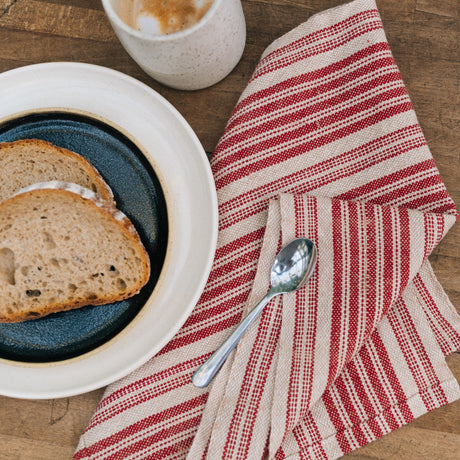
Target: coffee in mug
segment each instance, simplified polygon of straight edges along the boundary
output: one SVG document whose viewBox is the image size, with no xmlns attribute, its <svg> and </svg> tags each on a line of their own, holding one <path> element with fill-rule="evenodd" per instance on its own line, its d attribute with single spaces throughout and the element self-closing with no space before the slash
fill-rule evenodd
<svg viewBox="0 0 460 460">
<path fill-rule="evenodd" d="M 164 35 L 178 32 L 193 26 L 199 22 L 208 11 L 212 4 L 213 0 L 120 0 L 118 8 L 118 14 L 123 21 L 129 26 L 136 30 L 155 35 Z"/>
<path fill-rule="evenodd" d="M 105 11 L 121 43 L 125 49 L 142 69 L 157 81 L 177 89 L 193 90 L 205 88 L 218 82 L 228 75 L 240 60 L 244 49 L 246 37 L 246 27 L 241 0 L 102 0 Z"/>
</svg>

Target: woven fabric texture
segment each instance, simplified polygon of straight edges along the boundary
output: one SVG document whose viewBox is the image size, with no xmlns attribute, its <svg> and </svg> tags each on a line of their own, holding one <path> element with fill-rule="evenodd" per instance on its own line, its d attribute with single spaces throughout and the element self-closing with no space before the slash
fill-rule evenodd
<svg viewBox="0 0 460 460">
<path fill-rule="evenodd" d="M 459 398 L 460 388 L 445 363 L 445 356 L 460 348 L 460 320 L 431 269 L 428 256 L 457 219 L 457 213 L 435 165 L 388 44 L 377 8 L 372 0 L 359 0 L 318 14 L 272 44 L 264 54 L 234 110 L 211 161 L 219 201 L 219 233 L 217 250 L 209 279 L 200 300 L 181 330 L 159 354 L 126 378 L 109 386 L 79 443 L 74 459 L 335 459 L 366 444 L 426 413 Z M 207 389 L 194 388 L 190 375 L 223 341 L 243 316 L 268 290 L 270 267 L 278 250 L 295 237 L 308 237 L 317 244 L 318 264 L 307 286 L 272 300 Z"/>
</svg>

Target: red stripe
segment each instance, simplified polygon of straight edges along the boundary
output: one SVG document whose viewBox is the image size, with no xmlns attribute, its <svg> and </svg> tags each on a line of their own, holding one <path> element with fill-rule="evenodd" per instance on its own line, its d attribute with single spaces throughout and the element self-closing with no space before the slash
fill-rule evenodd
<svg viewBox="0 0 460 460">
<path fill-rule="evenodd" d="M 346 368 L 354 392 L 356 392 L 356 397 L 363 408 L 367 419 L 370 420 L 375 418 L 378 414 L 374 405 L 369 396 L 369 390 L 363 380 L 362 370 L 357 368 L 356 361 L 351 361 Z M 380 427 L 376 423 L 372 426 L 370 426 L 374 438 L 382 437 L 383 433 Z M 359 424 L 363 422 L 359 415 L 353 423 Z"/>
<path fill-rule="evenodd" d="M 231 314 L 241 313 L 241 307 L 246 301 L 248 296 L 248 292 L 243 292 L 233 296 L 227 300 L 218 302 L 210 308 L 197 309 L 196 312 L 191 315 L 177 335 L 183 335 L 199 326 L 210 322 L 214 319 Z M 248 286 L 248 291 L 250 287 Z"/>
<path fill-rule="evenodd" d="M 372 203 L 383 205 L 405 196 L 408 193 L 412 193 L 418 190 L 424 195 L 424 188 L 436 185 L 443 185 L 442 179 L 439 174 L 432 158 L 404 168 L 380 178 L 370 181 L 364 185 L 348 191 L 337 196 L 340 200 L 354 200 L 369 194 L 373 194 Z M 435 206 L 439 199 L 445 200 L 447 197 L 452 204 L 447 208 L 450 210 L 455 210 L 455 206 L 448 194 L 447 190 L 441 191 L 437 194 L 423 196 L 419 199 L 412 201 L 413 205 Z M 420 174 L 422 178 L 407 185 L 409 179 Z M 392 186 L 392 191 L 385 193 L 385 192 L 388 186 Z M 397 188 L 393 189 L 396 183 L 402 184 Z M 409 208 L 408 204 L 404 203 L 404 207 Z M 410 209 L 418 209 L 411 206 Z"/>
<path fill-rule="evenodd" d="M 160 450 L 156 450 L 152 453 L 146 452 L 142 454 L 144 459 L 155 460 L 164 460 L 166 457 L 168 460 L 185 458 L 193 442 L 195 436 L 195 432 L 193 435 L 183 439 L 177 443 L 168 445 L 166 448 Z M 158 440 L 155 438 L 147 438 L 145 443 L 141 441 L 138 449 L 133 449 L 132 452 L 127 452 L 126 456 L 130 454 L 135 454 L 142 451 L 147 444 L 153 445 Z M 196 421 L 197 426 L 199 422 L 198 418 L 194 418 L 191 423 L 185 422 L 183 424 L 183 428 L 186 429 L 194 426 L 190 424 Z M 122 458 L 115 454 L 114 460 L 122 460 Z M 172 435 L 176 434 L 173 429 Z M 171 457 L 174 453 L 176 457 Z M 162 441 L 161 437 L 158 441 Z"/>
<path fill-rule="evenodd" d="M 351 451 L 351 447 L 344 433 L 347 428 L 342 417 L 339 412 L 338 407 L 340 405 L 335 403 L 332 397 L 332 390 L 328 390 L 323 394 L 322 399 L 324 406 L 333 425 L 336 431 L 335 436 L 340 448 L 344 454 Z"/>
<path fill-rule="evenodd" d="M 287 181 L 298 182 L 314 182 L 307 190 L 327 184 L 333 180 L 331 170 L 341 166 L 346 166 L 347 171 L 341 173 L 334 171 L 341 178 L 362 170 L 363 166 L 368 167 L 373 166 L 379 162 L 387 160 L 406 153 L 422 146 L 426 146 L 426 142 L 418 126 L 412 125 L 384 135 L 360 146 L 312 165 L 307 169 L 301 169 L 288 177 L 283 177 L 275 181 L 269 182 L 253 189 L 222 203 L 219 208 L 224 215 L 233 208 L 238 209 L 247 202 L 252 202 L 255 198 L 267 195 L 265 190 L 269 190 L 272 194 L 281 188 L 283 191 Z M 356 199 L 360 197 L 352 197 L 349 199 Z"/>
<path fill-rule="evenodd" d="M 334 35 L 339 32 L 343 32 L 346 28 L 350 27 L 349 23 L 358 23 L 370 19 L 379 18 L 378 10 L 374 9 L 359 12 L 341 21 L 335 23 L 330 26 L 324 27 L 312 33 L 306 35 L 281 47 L 277 48 L 273 51 L 265 56 L 259 63 L 258 67 L 263 67 L 269 61 L 283 58 L 283 55 L 289 55 L 297 48 L 304 46 L 306 42 L 314 42 L 316 38 L 322 40 L 326 37 Z"/>
<path fill-rule="evenodd" d="M 379 196 L 379 200 L 386 202 L 390 202 L 415 193 L 418 191 L 420 194 L 416 199 L 407 199 L 404 203 L 404 208 L 414 209 L 418 209 L 422 207 L 426 208 L 431 205 L 436 204 L 441 200 L 444 200 L 449 197 L 446 190 L 441 190 L 435 193 L 428 193 L 423 191 L 434 185 L 442 184 L 442 180 L 440 176 L 437 177 L 432 176 L 423 178 L 416 181 L 412 180 L 410 184 L 402 185 L 388 193 L 384 193 Z"/>
<path fill-rule="evenodd" d="M 273 364 L 273 357 L 278 343 L 281 321 L 281 311 L 279 298 L 269 303 L 262 313 L 255 341 L 251 351 L 245 371 L 244 382 L 252 382 L 252 385 L 243 385 L 232 416 L 232 420 L 223 451 L 223 458 L 235 456 L 239 458 L 247 458 L 261 397 L 265 387 L 270 368 Z M 235 443 L 239 438 L 237 434 L 243 423 L 245 436 L 236 446 Z M 261 367 L 254 365 L 259 360 L 267 365 Z"/>
<path fill-rule="evenodd" d="M 372 356 L 378 363 L 380 360 L 371 350 L 371 344 L 378 332 L 374 332 L 367 345 L 363 346 L 358 355 L 363 368 L 363 373 L 370 382 L 370 389 L 369 393 L 373 393 L 376 397 L 379 405 L 376 405 L 374 411 L 377 416 L 380 410 L 379 404 L 382 407 L 389 407 L 395 404 L 395 400 L 390 399 L 384 385 L 383 376 L 380 375 L 380 370 L 378 366 L 373 363 Z M 402 388 L 400 390 L 402 393 Z"/>
<path fill-rule="evenodd" d="M 256 162 L 230 172 L 217 181 L 216 179 L 216 186 L 217 190 L 222 188 L 231 183 L 256 172 L 260 174 L 267 168 L 283 162 L 289 159 L 305 154 L 307 151 L 318 148 L 331 143 L 401 113 L 407 112 L 412 110 L 412 104 L 408 101 L 403 103 L 395 104 L 390 107 L 383 108 L 378 112 L 358 121 L 337 129 L 333 132 L 304 143 L 293 148 L 287 149 L 260 160 Z M 366 108 L 363 102 L 360 107 L 356 106 L 332 117 L 326 117 L 326 121 L 330 123 L 350 117 Z M 298 132 L 283 135 L 278 137 L 277 143 L 281 143 L 292 139 L 291 134 L 295 137 L 317 129 L 316 123 L 312 124 L 310 123 L 295 131 Z M 250 150 L 244 149 L 240 151 L 241 156 L 254 154 L 254 149 L 269 148 L 273 149 L 275 144 L 273 139 L 271 143 L 263 142 L 256 147 L 254 145 Z M 391 91 L 372 99 L 381 99 L 380 103 L 397 95 Z M 370 104 L 376 103 L 379 101 L 375 100 L 367 102 Z"/>
<path fill-rule="evenodd" d="M 413 149 L 427 144 L 424 139 L 418 137 L 411 141 L 405 141 L 395 145 L 390 145 L 395 139 L 410 135 L 413 127 L 408 127 L 386 135 L 357 148 L 312 166 L 307 169 L 302 169 L 288 177 L 284 177 L 244 193 L 221 205 L 221 210 L 226 216 L 222 221 L 222 227 L 226 228 L 259 212 L 265 211 L 267 205 L 266 201 L 281 192 L 288 193 L 305 193 L 310 192 L 316 188 L 325 186 L 333 182 L 358 173 L 379 163 L 409 152 Z M 238 213 L 229 213 L 233 206 L 238 209 Z M 254 202 L 250 207 L 242 208 L 245 202 L 249 203 Z M 344 165 L 341 173 L 337 172 L 337 166 Z M 350 198 L 359 200 L 360 196 L 356 195 Z M 359 189 L 353 189 L 349 194 Z"/>
<path fill-rule="evenodd" d="M 307 82 L 310 84 L 325 77 L 338 72 L 350 66 L 356 65 L 357 62 L 366 58 L 374 56 L 382 52 L 387 52 L 391 58 L 391 53 L 389 45 L 385 41 L 368 46 L 345 58 L 330 64 L 320 69 L 295 76 L 281 82 L 259 91 L 254 92 L 240 101 L 233 112 L 226 129 L 225 137 L 227 132 L 231 132 L 235 125 L 252 120 L 244 113 L 239 115 L 245 108 L 266 98 L 269 102 L 276 95 L 301 85 Z"/>
<path fill-rule="evenodd" d="M 376 318 L 377 310 L 377 303 L 379 299 L 377 292 L 377 285 L 380 281 L 377 261 L 379 260 L 379 256 L 377 252 L 377 242 L 380 237 L 381 226 L 378 230 L 377 227 L 376 222 L 378 218 L 376 214 L 376 208 L 369 204 L 364 207 L 365 223 L 366 247 L 364 248 L 366 260 L 366 282 L 365 286 L 366 298 L 366 317 Z M 366 320 L 365 327 L 364 336 L 367 341 L 375 325 L 371 321 Z"/>
<path fill-rule="evenodd" d="M 378 396 L 379 401 L 384 410 L 382 414 L 389 425 L 391 430 L 398 428 L 401 424 L 396 420 L 391 412 L 384 409 L 399 404 L 403 407 L 404 423 L 407 423 L 414 418 L 406 403 L 406 397 L 397 377 L 384 345 L 377 331 L 373 332 L 371 339 L 376 349 L 377 355 L 373 357 L 379 362 L 376 368 L 372 361 L 369 346 L 365 346 L 360 350 L 359 355 L 365 369 L 367 379 L 371 382 L 374 394 Z M 337 405 L 343 406 L 339 403 L 335 403 L 332 397 L 331 390 L 327 390 L 322 397 L 325 408 L 333 424 L 336 431 L 336 438 L 343 453 L 349 452 L 353 449 L 348 440 L 346 433 L 349 427 L 338 411 Z M 384 383 L 383 376 L 385 376 L 390 385 L 391 390 L 395 395 L 395 399 L 388 399 L 388 387 Z M 352 415 L 352 403 L 345 406 L 348 415 Z M 337 383 L 342 379 L 341 375 L 335 383 L 333 388 L 337 388 Z M 379 376 L 382 370 L 384 375 Z M 357 422 L 363 422 L 361 419 Z M 378 430 L 378 424 L 375 429 Z"/>
<path fill-rule="evenodd" d="M 295 306 L 295 324 L 292 349 L 293 362 L 291 366 L 289 386 L 287 397 L 287 411 L 285 431 L 285 436 L 292 430 L 298 444 L 300 433 L 295 429 L 299 422 L 305 423 L 307 419 L 309 424 L 308 433 L 313 441 L 321 439 L 318 428 L 311 414 L 313 379 L 315 367 L 315 352 L 317 344 L 318 290 L 319 286 L 318 275 L 320 267 L 322 249 L 318 242 L 318 205 L 317 198 L 294 195 L 294 202 L 295 224 L 296 222 L 295 234 L 296 238 L 307 237 L 313 240 L 317 245 L 318 257 L 315 272 L 305 288 L 297 291 Z M 317 458 L 327 458 L 326 454 L 321 445 L 317 444 Z M 302 368 L 304 373 L 302 382 L 299 377 L 302 373 Z"/>
<path fill-rule="evenodd" d="M 391 57 L 385 57 L 364 65 L 333 80 L 304 90 L 299 90 L 283 97 L 282 101 L 271 99 L 264 104 L 234 119 L 228 127 L 230 135 L 233 126 L 236 133 L 225 137 L 219 144 L 219 150 L 224 151 L 236 143 L 243 142 L 259 134 L 269 132 L 273 127 L 273 114 L 279 114 L 277 118 L 277 125 L 282 126 L 295 120 L 306 119 L 321 111 L 356 98 L 357 94 L 364 94 L 390 82 L 398 82 L 402 85 L 400 75 Z M 371 75 L 380 66 L 380 72 L 387 71 L 384 75 L 376 75 L 373 79 L 356 84 L 352 87 L 341 91 L 343 86 L 350 87 L 350 83 L 362 77 Z M 213 163 L 213 172 L 218 173 L 220 169 L 232 163 L 230 157 L 226 156 Z M 280 114 L 289 111 L 289 107 L 299 105 L 300 101 L 303 101 L 304 108 L 294 113 Z M 309 101 L 329 92 L 332 94 L 326 99 L 309 105 Z M 246 124 L 252 125 L 242 131 L 237 130 L 238 126 Z M 257 119 L 264 116 L 268 117 L 267 121 L 257 123 Z M 282 92 L 286 91 L 286 85 L 282 85 Z"/>
<path fill-rule="evenodd" d="M 371 337 L 372 342 L 375 349 L 379 364 L 386 378 L 388 385 L 386 392 L 384 392 L 385 388 L 382 388 L 382 378 L 378 383 L 380 388 L 377 393 L 380 401 L 383 407 L 389 407 L 397 403 L 406 402 L 407 398 L 401 385 L 393 365 L 386 350 L 386 346 L 383 341 L 378 332 L 375 330 Z M 391 401 L 387 400 L 386 395 L 389 389 L 394 393 L 395 399 Z M 406 412 L 404 424 L 413 419 L 413 414 Z M 390 426 L 391 431 L 398 428 L 399 424 L 394 420 Z M 384 401 L 389 401 L 388 403 Z"/>
<path fill-rule="evenodd" d="M 301 458 L 309 459 L 312 457 L 306 452 L 313 451 L 314 456 L 314 460 L 329 459 L 323 446 L 322 439 L 323 435 L 319 432 L 318 424 L 310 411 L 306 416 L 292 431 L 294 437 L 299 447 L 299 451 Z M 306 457 L 301 455 L 305 452 Z"/>
<path fill-rule="evenodd" d="M 395 262 L 393 248 L 394 243 L 393 234 L 394 228 L 391 209 L 387 207 L 382 207 L 382 231 L 380 232 L 380 236 L 383 241 L 383 260 L 379 263 L 383 273 L 382 282 L 383 280 L 383 292 L 380 293 L 383 298 L 384 312 L 389 309 L 394 299 L 393 289 L 395 282 L 393 279 L 393 267 L 395 263 L 398 264 L 404 260 L 402 258 L 396 261 Z M 410 253 L 408 260 L 410 260 Z"/>
<path fill-rule="evenodd" d="M 212 168 L 214 176 L 218 183 L 221 178 L 220 171 L 247 156 L 254 156 L 256 152 L 262 152 L 285 142 L 305 138 L 308 134 L 318 131 L 319 125 L 323 129 L 340 121 L 345 120 L 378 105 L 385 101 L 400 97 L 407 97 L 407 92 L 403 86 L 382 90 L 377 94 L 371 96 L 367 94 L 390 82 L 400 82 L 400 74 L 394 71 L 384 75 L 380 75 L 369 81 L 364 82 L 339 94 L 335 94 L 326 99 L 310 105 L 304 105 L 294 112 L 282 114 L 280 109 L 276 112 L 272 112 L 270 119 L 256 126 L 237 133 L 219 144 L 219 148 L 223 150 L 233 149 L 236 145 L 238 150 L 213 163 Z M 320 88 L 316 88 L 304 92 L 302 99 L 297 94 L 282 101 L 284 111 L 292 104 L 297 104 L 300 99 L 306 101 L 324 91 Z M 275 130 L 275 127 L 282 128 L 282 133 L 261 141 L 254 145 L 238 147 L 239 144 L 260 134 L 264 134 Z M 351 100 L 355 100 L 354 105 L 325 115 L 318 121 L 306 122 L 313 118 L 317 113 L 326 112 Z M 298 121 L 302 121 L 301 126 L 287 132 L 283 127 Z M 335 81 L 325 85 L 328 91 L 337 87 Z M 339 79 L 339 83 L 350 83 L 346 76 Z M 357 94 L 363 95 L 356 103 Z M 269 112 L 274 110 L 268 108 Z"/>
<path fill-rule="evenodd" d="M 275 454 L 274 459 L 275 460 L 283 460 L 287 457 L 286 456 L 282 448 L 283 447 L 280 447 Z M 265 455 L 264 458 L 266 457 Z"/>
<path fill-rule="evenodd" d="M 394 315 L 387 315 L 392 328 L 395 332 L 398 343 L 403 353 L 403 355 L 415 381 L 421 396 L 423 390 L 430 389 L 440 385 L 440 381 L 411 317 L 410 313 L 404 303 L 400 302 L 400 307 Z M 425 403 L 427 410 L 432 410 L 440 404 L 444 405 L 448 402 L 444 393 L 441 388 L 438 393 L 437 400 L 433 400 L 434 395 L 430 393 L 425 393 L 424 403 Z"/>
<path fill-rule="evenodd" d="M 285 422 L 285 432 L 292 430 L 301 417 L 305 416 L 310 407 L 313 375 L 315 365 L 314 356 L 314 349 L 316 341 L 317 295 L 318 284 L 316 275 L 310 279 L 306 288 L 298 290 L 295 294 L 295 314 L 294 333 L 292 339 L 292 358 L 290 371 L 289 386 L 287 394 L 287 412 Z M 296 238 L 307 237 L 317 242 L 317 199 L 312 197 L 307 198 L 297 195 L 294 196 L 295 234 Z M 302 380 L 298 377 L 302 374 L 302 369 L 306 370 Z M 306 349 L 306 362 L 302 359 Z M 315 270 L 318 274 L 318 265 Z"/>
<path fill-rule="evenodd" d="M 431 251 L 430 249 L 432 246 L 433 235 L 432 216 L 428 214 L 424 214 L 423 219 L 424 217 L 424 227 L 425 231 L 424 244 L 424 259 L 428 256 Z"/>
<path fill-rule="evenodd" d="M 223 264 L 216 268 L 212 270 L 209 276 L 209 280 L 214 283 L 215 281 L 228 276 L 230 274 L 241 270 L 248 266 L 248 267 L 254 265 L 258 259 L 260 254 L 260 248 L 261 242 L 259 239 L 258 244 L 256 249 L 249 250 L 250 248 L 245 248 L 245 252 L 241 251 L 240 255 L 232 259 L 227 263 Z"/>
<path fill-rule="evenodd" d="M 228 281 L 221 284 L 214 288 L 204 291 L 200 298 L 199 303 L 209 302 L 214 299 L 224 296 L 234 288 L 238 286 L 244 286 L 251 282 L 254 278 L 255 274 L 255 269 L 253 269 L 234 277 L 230 279 L 230 272 L 227 276 Z"/>
<path fill-rule="evenodd" d="M 410 200 L 404 203 L 404 206 L 410 209 L 418 209 L 423 207 L 423 211 L 441 214 L 448 214 L 457 216 L 454 203 L 446 190 L 440 190 L 433 193 L 425 192 L 424 196 L 421 196 L 413 200 Z M 423 194 L 423 188 L 418 186 L 418 185 L 426 180 L 417 183 L 417 186 Z M 438 206 L 438 202 L 448 200 L 448 202 Z M 443 184 L 441 177 L 439 182 Z M 427 178 L 426 182 L 430 182 Z"/>
<path fill-rule="evenodd" d="M 355 402 L 353 397 L 348 390 L 346 384 L 346 373 L 339 376 L 334 383 L 334 389 L 337 393 L 339 400 L 336 404 L 339 404 L 347 415 L 350 420 L 345 423 L 347 423 L 346 427 L 349 428 L 361 421 L 361 417 L 359 415 L 357 411 Z"/>
<path fill-rule="evenodd" d="M 288 57 L 289 58 L 281 59 L 276 63 L 267 63 L 264 59 L 258 67 L 250 80 L 250 84 L 256 79 L 263 75 L 280 69 L 288 66 L 300 60 L 328 52 L 340 47 L 364 34 L 384 28 L 377 13 L 375 21 L 357 23 L 355 27 L 349 31 L 343 33 L 333 40 L 311 46 L 310 49 L 306 48 L 297 53 L 291 51 Z M 305 41 L 310 37 L 306 36 Z M 327 29 L 322 29 L 321 32 L 322 32 Z"/>
<path fill-rule="evenodd" d="M 448 204 L 441 205 L 441 206 L 433 208 L 429 211 L 437 214 L 446 214 L 451 215 L 455 217 L 455 222 L 457 222 L 459 218 L 459 216 L 451 199 L 450 196 L 448 198 L 450 203 Z"/>
<path fill-rule="evenodd" d="M 260 240 L 263 236 L 265 229 L 261 228 L 248 233 L 240 237 L 234 239 L 229 243 L 217 248 L 215 253 L 214 264 L 218 261 L 223 258 L 229 258 L 233 252 L 238 252 L 245 246 L 247 246 L 256 241 Z M 220 209 L 221 206 L 219 206 L 219 215 L 221 214 Z"/>
<path fill-rule="evenodd" d="M 197 397 L 176 405 L 163 411 L 149 416 L 121 430 L 116 433 L 97 442 L 75 453 L 75 459 L 80 459 L 97 455 L 98 453 L 118 444 L 122 442 L 136 433 L 150 427 L 164 422 L 170 418 L 176 417 L 180 414 L 188 412 L 204 405 L 209 394 L 205 393 Z M 155 434 L 162 440 L 167 432 L 174 430 L 176 434 L 187 427 L 180 427 L 179 423 L 172 428 L 161 431 L 162 435 Z M 189 421 L 190 426 L 194 426 L 200 420 L 191 418 Z M 117 451 L 118 458 L 123 458 L 123 454 L 127 449 Z M 137 452 L 134 448 L 131 453 Z M 104 456 L 104 459 L 111 458 Z"/>
<path fill-rule="evenodd" d="M 173 339 L 177 345 L 179 344 L 181 339 L 188 336 L 189 337 L 194 333 L 199 333 L 214 324 L 220 324 L 220 322 L 236 317 L 241 319 L 242 307 L 246 302 L 248 296 L 248 292 L 243 292 L 230 298 L 215 303 L 217 304 L 210 308 L 204 308 L 195 314 L 190 322 L 183 326 Z M 162 350 L 163 353 L 171 351 L 168 346 Z M 190 344 L 188 343 L 184 343 L 184 347 Z M 233 326 L 233 320 L 231 322 Z"/>
<path fill-rule="evenodd" d="M 239 311 L 234 314 L 218 322 L 214 322 L 210 325 L 199 329 L 199 330 L 177 338 L 173 338 L 161 351 L 158 355 L 166 354 L 176 349 L 184 347 L 194 343 L 199 340 L 211 337 L 213 335 L 221 332 L 235 326 L 241 319 L 241 311 Z"/>
<path fill-rule="evenodd" d="M 162 372 L 156 373 L 127 385 L 114 392 L 101 401 L 96 412 L 85 431 L 88 432 L 96 426 L 120 414 L 124 411 L 135 406 L 173 390 L 190 383 L 190 372 L 187 370 L 194 370 L 208 357 L 209 354 L 192 359 L 171 367 Z M 168 381 L 171 376 L 177 374 L 182 374 L 186 374 Z M 121 399 L 127 396 L 127 399 Z M 153 383 L 154 387 L 150 388 Z M 121 401 L 116 402 L 119 398 Z"/>
<path fill-rule="evenodd" d="M 373 393 L 377 396 L 379 404 L 383 408 L 391 407 L 402 401 L 406 401 L 406 396 L 397 378 L 384 345 L 378 332 L 374 331 L 370 339 L 369 345 L 363 347 L 360 351 L 359 356 L 363 365 L 367 379 L 369 380 L 372 386 Z M 385 375 L 391 385 L 390 388 L 386 388 Z M 377 351 L 376 356 L 371 349 L 372 343 Z M 376 366 L 373 362 L 371 354 L 378 363 Z M 381 371 L 379 365 L 384 369 L 381 376 Z M 395 395 L 390 397 L 390 391 Z M 406 417 L 405 424 L 408 421 Z"/>
<path fill-rule="evenodd" d="M 174 436 L 181 432 L 191 431 L 190 430 L 197 427 L 200 421 L 201 416 L 190 418 L 182 422 L 158 432 L 153 435 L 143 437 L 136 442 L 124 448 L 118 449 L 110 455 L 104 455 L 104 460 L 118 460 L 126 458 L 131 455 L 138 454 L 149 447 L 154 445 Z M 193 436 L 187 438 L 183 438 L 180 442 L 170 445 L 165 448 L 148 453 L 148 460 L 164 460 L 165 456 L 177 452 L 176 448 L 184 449 L 184 446 L 189 447 L 193 441 Z"/>
<path fill-rule="evenodd" d="M 327 385 L 328 388 L 334 381 L 338 374 L 339 362 L 339 358 L 344 351 L 339 348 L 341 332 L 342 314 L 341 310 L 343 291 L 343 273 L 342 273 L 344 261 L 342 232 L 341 205 L 341 201 L 332 200 L 332 240 L 334 256 L 332 270 L 332 300 L 333 314 L 331 319 L 330 342 L 336 346 L 335 352 L 330 354 L 329 367 Z"/>
<path fill-rule="evenodd" d="M 362 247 L 360 234 L 362 230 L 359 217 L 360 211 L 360 205 L 356 202 L 342 203 L 343 207 L 347 207 L 348 212 L 345 244 L 349 249 L 347 260 L 348 266 L 350 267 L 349 274 L 346 281 L 349 291 L 347 296 L 346 303 L 334 304 L 333 309 L 333 316 L 338 307 L 348 312 L 346 323 L 342 327 L 343 342 L 346 343 L 345 360 L 345 364 L 351 359 L 356 352 L 360 330 L 363 326 L 362 310 L 366 310 L 366 321 L 368 319 L 367 302 L 363 305 L 362 281 L 361 278 L 364 274 L 362 269 L 360 269 L 360 262 L 365 258 L 365 254 L 361 253 L 367 249 Z M 333 341 L 330 345 L 334 348 Z"/>
<path fill-rule="evenodd" d="M 368 439 L 366 435 L 363 430 L 363 425 L 356 425 L 350 428 L 354 436 L 354 438 L 357 442 L 358 446 L 361 447 L 365 445 L 373 439 Z"/>
<path fill-rule="evenodd" d="M 263 197 L 263 199 L 256 202 L 245 208 L 243 207 L 238 211 L 228 215 L 223 219 L 222 218 L 220 229 L 221 230 L 229 228 L 244 220 L 257 215 L 262 212 L 266 212 L 268 208 L 269 202 L 270 197 Z M 278 195 L 282 190 L 275 194 Z"/>
<path fill-rule="evenodd" d="M 410 282 L 410 270 L 411 250 L 410 225 L 409 214 L 407 208 L 398 208 L 399 228 L 399 239 L 398 243 L 400 246 L 401 258 L 401 262 L 399 266 L 400 270 L 400 289 L 398 295 L 401 295 L 404 290 Z"/>
<path fill-rule="evenodd" d="M 429 321 L 437 339 L 445 356 L 449 355 L 460 348 L 460 334 L 442 314 L 421 276 L 418 274 L 413 280 L 416 288 L 421 299 L 423 299 L 423 305 L 429 313 L 426 315 Z"/>
</svg>

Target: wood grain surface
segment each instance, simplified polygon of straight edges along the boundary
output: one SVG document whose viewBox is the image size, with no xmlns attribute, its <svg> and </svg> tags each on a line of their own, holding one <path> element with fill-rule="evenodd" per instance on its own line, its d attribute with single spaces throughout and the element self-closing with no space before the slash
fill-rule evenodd
<svg viewBox="0 0 460 460">
<path fill-rule="evenodd" d="M 209 89 L 193 92 L 176 91 L 158 84 L 145 74 L 124 51 L 113 32 L 98 0 L 0 0 L 0 72 L 30 64 L 53 61 L 78 61 L 106 66 L 135 77 L 158 91 L 178 109 L 194 129 L 207 152 L 212 152 L 239 97 L 266 46 L 317 12 L 345 2 L 341 0 L 242 0 L 247 26 L 247 43 L 242 60 L 226 80 Z M 460 207 L 460 139 L 459 86 L 460 64 L 459 30 L 460 0 L 377 0 L 389 42 L 439 170 L 454 201 Z M 71 458 L 79 438 L 103 393 L 102 389 L 70 398 L 47 400 L 23 400 L 0 397 L 0 459 L 58 460 Z M 460 400 L 421 417 L 410 424 L 346 456 L 351 459 L 438 459 L 447 460 L 460 459 Z M 430 257 L 436 274 L 456 307 L 460 312 L 460 225 L 456 224 Z M 460 354 L 455 353 L 446 360 L 454 373 L 460 380 Z"/>
</svg>

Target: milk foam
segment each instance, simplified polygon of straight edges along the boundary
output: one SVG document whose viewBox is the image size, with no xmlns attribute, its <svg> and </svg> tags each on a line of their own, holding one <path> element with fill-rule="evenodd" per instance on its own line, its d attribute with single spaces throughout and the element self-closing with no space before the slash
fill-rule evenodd
<svg viewBox="0 0 460 460">
<path fill-rule="evenodd" d="M 150 35 L 164 35 L 177 32 L 190 27 L 199 22 L 206 13 L 212 4 L 212 0 L 120 0 L 118 11 L 120 18 L 129 26 L 135 29 Z"/>
<path fill-rule="evenodd" d="M 137 18 L 136 25 L 136 29 L 145 33 L 153 35 L 162 35 L 160 27 L 159 21 L 153 17 L 144 13 L 140 13 Z"/>
</svg>

